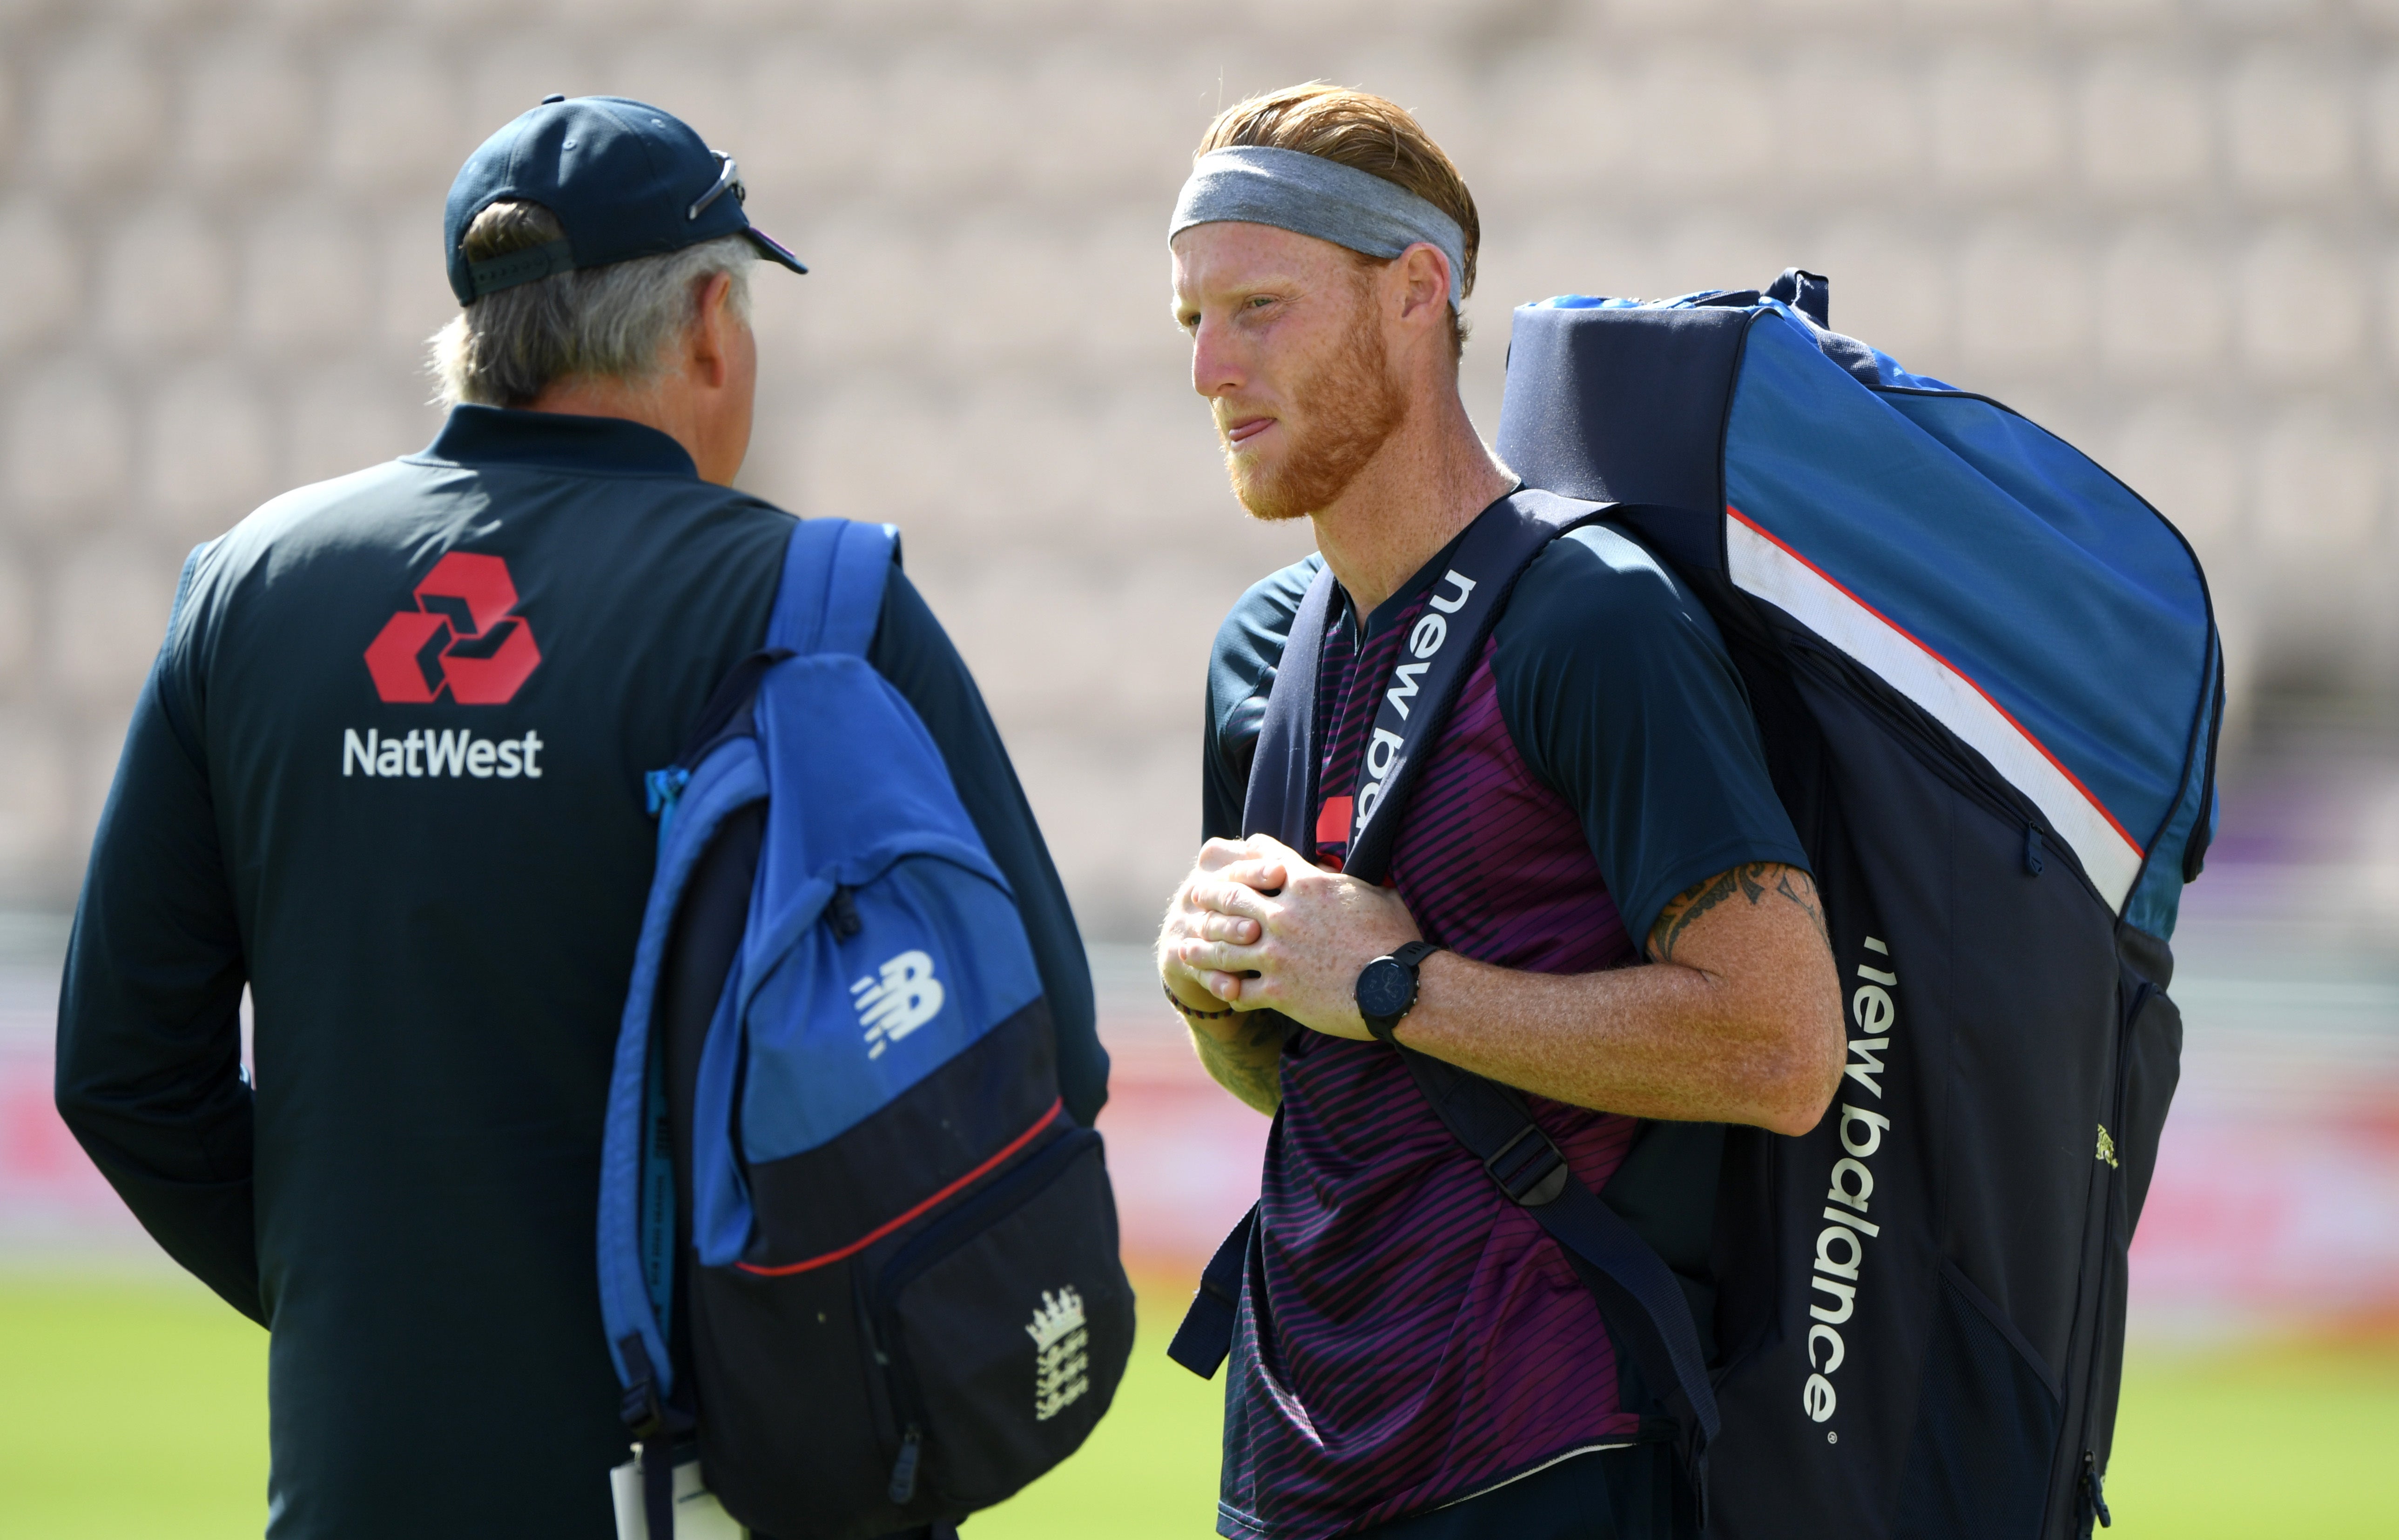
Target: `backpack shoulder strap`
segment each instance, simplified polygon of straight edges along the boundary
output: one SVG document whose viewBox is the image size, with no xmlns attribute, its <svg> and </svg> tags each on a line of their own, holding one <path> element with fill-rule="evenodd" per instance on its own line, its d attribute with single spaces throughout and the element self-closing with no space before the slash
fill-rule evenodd
<svg viewBox="0 0 2399 1540">
<path fill-rule="evenodd" d="M 1267 833 L 1296 849 L 1308 849 L 1305 841 L 1313 825 L 1316 796 L 1316 756 L 1311 750 L 1319 663 L 1337 582 L 1329 567 L 1318 573 L 1294 616 L 1283 651 L 1275 670 L 1252 761 L 1241 825 L 1244 833 Z"/>
<path fill-rule="evenodd" d="M 1268 833 L 1295 849 L 1306 850 L 1316 798 L 1316 756 L 1312 750 L 1317 677 L 1336 581 L 1329 567 L 1319 572 L 1295 612 L 1273 678 L 1252 761 L 1241 824 L 1243 833 Z M 1205 1269 L 1186 1315 L 1167 1350 L 1169 1358 L 1204 1379 L 1213 1377 L 1229 1352 L 1258 1216 L 1254 1203 L 1219 1247 Z"/>
<path fill-rule="evenodd" d="M 1573 1174 L 1564 1155 L 1534 1118 L 1521 1092 L 1402 1045 L 1394 1045 L 1419 1090 L 1457 1141 L 1477 1157 L 1504 1196 L 1529 1213 L 1556 1242 L 1632 1352 L 1647 1385 L 1665 1401 L 1678 1427 L 1678 1451 L 1704 1528 L 1708 1448 L 1720 1429 L 1720 1415 L 1687 1298 L 1667 1264 L 1625 1219 Z"/>
<path fill-rule="evenodd" d="M 1647 1382 L 1676 1412 L 1686 1468 L 1703 1514 L 1707 1447 L 1719 1427 L 1719 1415 L 1687 1297 L 1661 1258 L 1624 1220 L 1578 1179 L 1515 1089 L 1395 1044 L 1419 1091 L 1457 1141 L 1475 1155 L 1505 1196 L 1531 1214 L 1558 1243 L 1627 1341 Z M 1519 577 L 1553 538 L 1603 514 L 1601 506 L 1538 492 L 1521 492 L 1510 499 L 1506 520 L 1487 516 L 1463 540 L 1406 644 L 1377 713 L 1374 742 L 1390 750 L 1364 756 L 1347 872 L 1378 884 L 1387 871 L 1412 786 Z"/>
<path fill-rule="evenodd" d="M 899 559 L 899 537 L 895 526 L 826 518 L 800 520 L 792 533 L 766 641 L 766 648 L 805 655 L 820 653 L 863 656 L 871 645 L 877 626 L 889 567 Z"/>
<path fill-rule="evenodd" d="M 1353 804 L 1353 829 L 1343 870 L 1370 883 L 1382 882 L 1413 781 L 1494 626 L 1521 574 L 1556 536 L 1601 516 L 1604 506 L 1525 488 L 1485 511 L 1469 530 L 1432 589 L 1427 612 L 1412 628 L 1376 717 Z M 1254 786 L 1269 747 L 1262 736 L 1253 771 Z"/>
</svg>

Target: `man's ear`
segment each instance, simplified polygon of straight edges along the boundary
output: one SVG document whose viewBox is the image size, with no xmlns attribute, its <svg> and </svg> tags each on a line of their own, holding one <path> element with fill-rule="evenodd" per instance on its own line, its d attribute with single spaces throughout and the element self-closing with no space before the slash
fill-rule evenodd
<svg viewBox="0 0 2399 1540">
<path fill-rule="evenodd" d="M 1442 320 L 1449 299 L 1451 276 L 1447 257 L 1430 243 L 1419 242 L 1404 250 L 1393 264 L 1401 285 L 1402 300 L 1401 315 L 1404 321 L 1420 324 L 1427 317 Z"/>
<path fill-rule="evenodd" d="M 723 388 L 731 371 L 732 330 L 736 322 L 730 305 L 732 277 L 720 271 L 697 281 L 694 321 L 686 334 L 686 362 L 695 379 L 711 388 Z"/>
</svg>

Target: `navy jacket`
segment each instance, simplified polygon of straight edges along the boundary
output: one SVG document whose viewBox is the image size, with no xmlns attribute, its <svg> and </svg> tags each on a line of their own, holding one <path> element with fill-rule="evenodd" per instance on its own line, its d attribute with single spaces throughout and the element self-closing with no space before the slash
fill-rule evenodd
<svg viewBox="0 0 2399 1540">
<path fill-rule="evenodd" d="M 271 1329 L 271 1537 L 609 1536 L 605 1472 L 627 1450 L 596 1301 L 593 1218 L 605 1088 L 655 848 L 641 777 L 676 757 L 714 684 L 761 641 L 792 518 L 750 495 L 703 483 L 672 439 L 628 422 L 461 407 L 425 453 L 282 496 L 192 556 L 102 817 L 75 923 L 61 999 L 56 1092 L 65 1120 L 153 1236 L 228 1302 Z M 961 660 L 913 587 L 894 569 L 871 660 L 926 721 L 978 828 L 1018 896 L 1056 1019 L 1065 1102 L 1088 1125 L 1105 1095 L 1086 962 L 1064 893 L 995 728 Z M 253 1001 L 255 1087 L 240 1073 L 239 1002 L 246 984 Z"/>
</svg>

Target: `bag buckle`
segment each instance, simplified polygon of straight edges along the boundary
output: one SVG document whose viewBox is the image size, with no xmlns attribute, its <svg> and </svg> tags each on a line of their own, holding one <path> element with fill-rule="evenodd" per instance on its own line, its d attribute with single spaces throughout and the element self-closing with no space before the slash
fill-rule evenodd
<svg viewBox="0 0 2399 1540">
<path fill-rule="evenodd" d="M 1511 1139 L 1483 1161 L 1484 1168 L 1509 1198 L 1524 1208 L 1538 1208 L 1554 1200 L 1564 1190 L 1572 1174 L 1561 1152 L 1538 1125 L 1528 1121 Z"/>
<path fill-rule="evenodd" d="M 645 1380 L 626 1390 L 620 1399 L 620 1417 L 633 1439 L 645 1441 L 657 1436 L 665 1425 L 664 1410 L 651 1381 Z"/>
</svg>

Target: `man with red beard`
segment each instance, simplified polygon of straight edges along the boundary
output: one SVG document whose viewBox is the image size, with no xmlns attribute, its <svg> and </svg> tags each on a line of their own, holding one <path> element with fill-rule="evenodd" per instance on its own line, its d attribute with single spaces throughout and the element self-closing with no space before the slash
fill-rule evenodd
<svg viewBox="0 0 2399 1540">
<path fill-rule="evenodd" d="M 1707 1259 L 1723 1123 L 1804 1133 L 1827 1108 L 1844 1054 L 1838 987 L 1801 846 L 1771 787 L 1742 686 L 1708 615 L 1644 547 L 1614 527 L 1590 523 L 1551 542 L 1517 581 L 1398 816 L 1387 886 L 1341 873 L 1369 804 L 1367 739 L 1412 629 L 1457 607 L 1441 588 L 1454 553 L 1484 516 L 1506 517 L 1518 480 L 1476 437 L 1457 385 L 1480 226 L 1458 172 L 1407 113 L 1377 97 L 1313 83 L 1238 103 L 1211 126 L 1172 224 L 1175 314 L 1193 340 L 1193 386 L 1211 403 L 1236 495 L 1254 518 L 1311 520 L 1320 553 L 1253 587 L 1219 631 L 1209 676 L 1202 851 L 1171 903 L 1158 949 L 1162 979 L 1213 1077 L 1275 1122 L 1234 1319 L 1218 1533 L 1248 1540 L 1648 1537 L 1693 1533 L 1688 1484 L 1654 1412 L 1674 1386 L 1645 1383 L 1563 1250 L 1445 1127 L 1391 1044 L 1517 1088 L 1565 1164 L 1671 1265 L 1706 1343 L 1715 1289 Z M 1313 849 L 1242 832 L 1243 798 L 1267 699 L 1303 598 L 1325 568 L 1334 575 L 1313 692 Z"/>
</svg>

